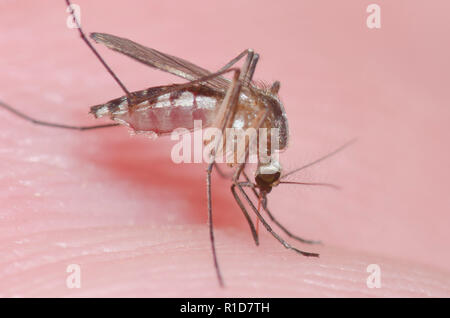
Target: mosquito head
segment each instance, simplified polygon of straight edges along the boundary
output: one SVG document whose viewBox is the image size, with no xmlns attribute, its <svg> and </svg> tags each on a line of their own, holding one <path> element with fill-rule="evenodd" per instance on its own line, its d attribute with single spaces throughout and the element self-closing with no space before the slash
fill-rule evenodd
<svg viewBox="0 0 450 318">
<path fill-rule="evenodd" d="M 279 162 L 272 159 L 269 163 L 265 164 L 260 163 L 257 168 L 255 176 L 255 181 L 257 186 L 262 193 L 269 193 L 272 189 L 272 187 L 279 185 L 281 174 L 281 166 Z"/>
</svg>

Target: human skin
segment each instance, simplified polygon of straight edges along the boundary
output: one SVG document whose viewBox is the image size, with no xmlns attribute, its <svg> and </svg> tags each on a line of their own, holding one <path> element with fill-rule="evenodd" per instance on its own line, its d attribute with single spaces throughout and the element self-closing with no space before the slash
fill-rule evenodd
<svg viewBox="0 0 450 318">
<path fill-rule="evenodd" d="M 262 55 L 254 78 L 281 82 L 280 95 L 289 118 L 290 146 L 280 157 L 286 171 L 312 161 L 356 137 L 359 141 L 340 153 L 294 176 L 293 181 L 336 183 L 342 190 L 281 184 L 269 194 L 269 206 L 278 219 L 293 232 L 310 239 L 322 239 L 322 246 L 310 246 L 289 240 L 300 249 L 320 253 L 320 258 L 307 258 L 286 250 L 260 227 L 261 246 L 254 246 L 247 224 L 229 190 L 230 182 L 213 175 L 214 222 L 218 256 L 226 287 L 220 288 L 216 279 L 208 237 L 204 164 L 174 164 L 169 156 L 173 143 L 168 137 L 151 140 L 141 136 L 132 136 L 122 127 L 84 132 L 59 130 L 33 125 L 0 109 L 0 296 L 223 297 L 450 297 L 449 212 L 449 97 L 446 91 L 450 78 L 448 33 L 448 4 L 442 0 L 427 8 L 423 1 L 378 1 L 382 11 L 382 29 L 374 30 L 366 28 L 366 6 L 372 2 L 298 1 L 224 1 L 154 2 L 148 1 L 116 2 L 80 0 L 83 26 L 87 32 L 105 32 L 123 36 L 215 71 L 249 46 Z M 39 119 L 70 124 L 99 124 L 87 114 L 88 108 L 124 94 L 72 29 L 66 28 L 67 15 L 63 1 L 40 2 L 4 1 L 0 3 L 0 70 L 0 99 Z M 130 90 L 182 81 L 95 45 Z M 81 265 L 81 288 L 67 288 L 67 268 L 71 264 Z M 381 271 L 381 288 L 367 288 L 368 265 L 377 264 Z"/>
</svg>

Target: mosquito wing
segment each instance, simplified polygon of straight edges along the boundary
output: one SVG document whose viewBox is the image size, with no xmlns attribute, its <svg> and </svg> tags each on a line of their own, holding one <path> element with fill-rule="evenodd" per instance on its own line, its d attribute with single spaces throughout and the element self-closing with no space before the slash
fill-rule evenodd
<svg viewBox="0 0 450 318">
<path fill-rule="evenodd" d="M 112 35 L 103 33 L 92 33 L 90 37 L 98 43 L 101 43 L 113 50 L 126 55 L 142 63 L 191 81 L 211 74 L 211 72 L 183 59 L 163 53 L 151 48 L 146 47 L 130 40 Z M 204 85 L 208 86 L 215 89 L 225 90 L 228 88 L 230 81 L 222 77 L 218 76 L 207 81 Z"/>
</svg>

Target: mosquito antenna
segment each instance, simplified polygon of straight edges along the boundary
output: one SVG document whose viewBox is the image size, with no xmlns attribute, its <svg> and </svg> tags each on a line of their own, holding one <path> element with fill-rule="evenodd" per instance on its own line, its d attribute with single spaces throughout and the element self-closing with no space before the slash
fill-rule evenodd
<svg viewBox="0 0 450 318">
<path fill-rule="evenodd" d="M 341 151 L 355 142 L 356 142 L 356 138 L 349 141 L 337 149 L 320 158 L 301 167 L 293 170 L 283 175 L 282 175 L 280 179 L 283 179 L 290 175 L 299 171 L 307 168 L 324 160 L 336 154 Z"/>
<path fill-rule="evenodd" d="M 338 186 L 333 184 L 327 183 L 316 183 L 300 182 L 282 181 L 281 180 L 280 184 L 292 184 L 303 185 L 320 186 L 324 186 L 336 189 L 336 190 L 340 190 L 341 188 Z"/>
<path fill-rule="evenodd" d="M 70 0 L 65 0 L 66 3 L 68 7 L 73 18 L 80 35 L 80 36 L 83 40 L 88 46 L 94 54 L 106 69 L 125 93 L 127 97 L 130 101 L 132 100 L 131 95 L 129 91 L 112 70 L 107 64 L 95 48 L 94 48 L 85 35 L 84 31 L 83 31 L 79 22 L 76 16 Z"/>
<path fill-rule="evenodd" d="M 88 126 L 77 126 L 61 124 L 44 121 L 36 119 L 25 114 L 17 110 L 11 106 L 1 101 L 0 102 L 0 107 L 5 109 L 9 111 L 19 117 L 34 124 L 51 127 L 56 128 L 68 129 L 84 131 L 84 130 L 88 130 L 102 128 L 113 127 L 121 124 L 116 123 L 112 124 L 108 124 Z"/>
</svg>

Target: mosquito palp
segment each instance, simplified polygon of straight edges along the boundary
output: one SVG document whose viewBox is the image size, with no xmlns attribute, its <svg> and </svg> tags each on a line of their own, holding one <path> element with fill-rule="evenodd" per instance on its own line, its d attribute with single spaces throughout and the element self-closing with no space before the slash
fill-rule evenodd
<svg viewBox="0 0 450 318">
<path fill-rule="evenodd" d="M 131 98 L 130 97 L 130 93 L 123 83 L 120 80 L 109 66 L 104 60 L 98 52 L 92 45 L 87 38 L 76 16 L 72 5 L 70 0 L 65 0 L 66 4 L 70 11 L 69 11 L 73 19 L 78 30 L 79 34 L 82 39 L 101 63 L 112 77 L 125 93 L 127 97 Z"/>
</svg>

